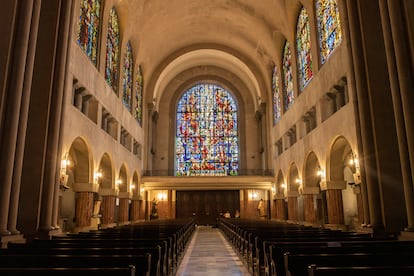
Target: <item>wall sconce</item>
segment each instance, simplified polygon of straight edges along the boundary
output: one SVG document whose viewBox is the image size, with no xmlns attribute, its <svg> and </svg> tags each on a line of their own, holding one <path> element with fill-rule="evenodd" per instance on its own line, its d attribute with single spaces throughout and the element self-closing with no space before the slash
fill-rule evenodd
<svg viewBox="0 0 414 276">
<path fill-rule="evenodd" d="M 299 178 L 298 178 L 294 181 L 298 184 L 301 185 L 302 184 L 302 180 Z"/>
<path fill-rule="evenodd" d="M 71 187 L 67 186 L 68 178 L 67 170 L 70 165 L 70 161 L 68 158 L 68 153 L 66 153 L 64 157 L 65 158 L 61 160 L 60 179 L 60 188 L 65 191 L 66 190 L 70 188 Z"/>
<path fill-rule="evenodd" d="M 136 186 L 133 184 L 131 184 L 130 187 L 131 192 L 133 190 L 134 190 Z"/>
<path fill-rule="evenodd" d="M 274 196 L 276 193 L 276 189 L 273 185 L 271 188 L 271 191 Z"/>
<path fill-rule="evenodd" d="M 122 180 L 118 179 L 118 181 L 117 179 L 115 183 L 116 189 L 119 189 L 119 187 L 122 183 Z"/>
<path fill-rule="evenodd" d="M 95 172 L 94 177 L 94 182 L 97 184 L 99 184 L 99 181 L 102 176 L 102 173 L 100 172 Z"/>
<path fill-rule="evenodd" d="M 145 188 L 140 188 L 140 192 L 142 195 L 145 191 Z"/>
<path fill-rule="evenodd" d="M 256 200 L 258 198 L 258 194 L 257 193 L 253 191 L 254 192 L 250 192 L 249 194 L 249 198 L 252 200 Z"/>
<path fill-rule="evenodd" d="M 168 198 L 167 193 L 163 192 L 159 192 L 161 193 L 158 193 L 157 197 L 159 201 L 163 201 L 167 199 Z"/>
</svg>

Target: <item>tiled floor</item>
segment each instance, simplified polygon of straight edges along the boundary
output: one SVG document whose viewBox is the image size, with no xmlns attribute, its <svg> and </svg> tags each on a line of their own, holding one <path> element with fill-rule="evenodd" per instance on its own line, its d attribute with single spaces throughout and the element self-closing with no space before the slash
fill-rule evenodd
<svg viewBox="0 0 414 276">
<path fill-rule="evenodd" d="M 222 276 L 233 275 L 244 276 L 251 275 L 238 257 L 229 243 L 224 237 L 218 228 L 214 228 L 207 226 L 198 226 L 194 234 L 187 250 L 177 272 L 176 276 L 183 276 L 202 275 L 211 276 L 218 275 Z"/>
</svg>

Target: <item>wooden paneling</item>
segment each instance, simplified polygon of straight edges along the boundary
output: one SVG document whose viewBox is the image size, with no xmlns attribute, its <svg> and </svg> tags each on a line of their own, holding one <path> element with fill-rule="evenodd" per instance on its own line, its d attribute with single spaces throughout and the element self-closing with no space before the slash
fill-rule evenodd
<svg viewBox="0 0 414 276">
<path fill-rule="evenodd" d="M 177 218 L 182 218 L 195 217 L 198 224 L 215 224 L 217 219 L 221 213 L 228 211 L 231 213 L 231 217 L 234 217 L 235 210 L 240 210 L 240 206 L 239 191 L 220 190 L 214 191 L 201 191 L 177 191 L 177 197 L 176 206 Z"/>
</svg>

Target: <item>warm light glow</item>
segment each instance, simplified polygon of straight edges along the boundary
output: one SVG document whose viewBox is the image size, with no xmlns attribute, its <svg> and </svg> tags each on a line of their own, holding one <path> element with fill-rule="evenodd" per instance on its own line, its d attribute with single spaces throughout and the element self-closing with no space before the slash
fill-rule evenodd
<svg viewBox="0 0 414 276">
<path fill-rule="evenodd" d="M 133 184 L 131 184 L 130 187 L 131 190 L 135 189 L 135 185 Z"/>
<path fill-rule="evenodd" d="M 158 200 L 162 201 L 167 199 L 167 194 L 163 192 L 160 193 L 159 192 L 157 196 Z"/>
<path fill-rule="evenodd" d="M 296 181 L 297 184 L 301 184 L 302 182 L 303 181 L 299 178 L 297 178 Z"/>
<path fill-rule="evenodd" d="M 284 183 L 283 182 L 280 186 L 283 188 L 286 188 L 288 186 Z"/>
<path fill-rule="evenodd" d="M 140 190 L 140 193 L 144 193 L 145 191 L 144 187 L 143 189 L 142 187 Z"/>
<path fill-rule="evenodd" d="M 258 196 L 259 195 L 255 192 L 251 192 L 249 195 L 249 197 L 253 200 L 255 200 Z"/>
<path fill-rule="evenodd" d="M 122 180 L 117 180 L 116 183 L 117 187 L 118 186 L 122 184 Z"/>
</svg>

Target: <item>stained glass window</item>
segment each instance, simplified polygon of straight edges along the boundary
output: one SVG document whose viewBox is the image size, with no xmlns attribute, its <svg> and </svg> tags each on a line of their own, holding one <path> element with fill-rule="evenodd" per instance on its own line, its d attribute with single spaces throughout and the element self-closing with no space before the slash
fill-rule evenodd
<svg viewBox="0 0 414 276">
<path fill-rule="evenodd" d="M 289 43 L 286 41 L 284 48 L 283 57 L 283 86 L 284 96 L 283 94 L 284 100 L 284 109 L 285 111 L 289 109 L 293 103 L 294 101 L 293 79 L 292 66 L 292 57 Z"/>
<path fill-rule="evenodd" d="M 199 84 L 186 91 L 178 101 L 176 120 L 176 139 L 175 143 L 176 159 L 176 175 L 179 176 L 221 176 L 238 175 L 239 163 L 238 118 L 237 105 L 232 95 L 226 90 L 218 85 L 210 84 Z"/>
<path fill-rule="evenodd" d="M 126 49 L 124 61 L 124 65 L 123 80 L 122 79 L 123 87 L 123 92 L 122 101 L 125 107 L 130 111 L 131 111 L 132 91 L 132 75 L 133 61 L 132 50 L 130 42 L 128 40 L 126 47 Z"/>
<path fill-rule="evenodd" d="M 310 30 L 309 17 L 307 12 L 305 8 L 302 8 L 298 18 L 297 27 L 296 40 L 298 60 L 298 72 L 299 76 L 300 90 L 303 90 L 312 78 L 313 77 L 312 66 L 311 48 L 310 37 Z"/>
<path fill-rule="evenodd" d="M 135 83 L 135 96 L 134 107 L 135 113 L 134 115 L 141 127 L 142 125 L 142 109 L 143 89 L 143 79 L 141 66 L 139 65 L 137 69 Z"/>
<path fill-rule="evenodd" d="M 118 76 L 119 56 L 119 40 L 120 42 L 119 33 L 119 20 L 116 11 L 113 7 L 110 11 L 108 26 L 108 30 L 106 47 L 106 59 L 105 74 L 105 78 L 108 83 L 113 89 L 115 91 L 117 91 Z"/>
<path fill-rule="evenodd" d="M 340 18 L 337 4 L 335 0 L 317 0 L 316 3 L 316 9 L 319 39 L 320 52 L 321 64 L 324 64 L 325 62 L 337 46 L 341 43 L 342 37 L 342 31 L 340 22 Z"/>
<path fill-rule="evenodd" d="M 272 95 L 273 115 L 273 125 L 277 125 L 275 124 L 280 120 L 281 116 L 281 101 L 279 87 L 279 79 L 277 70 L 277 66 L 275 65 L 273 69 L 272 76 Z"/>
<path fill-rule="evenodd" d="M 99 31 L 100 17 L 100 0 L 80 0 L 80 6 L 79 29 L 77 40 L 78 43 L 83 50 L 96 66 L 97 62 L 98 42 Z"/>
</svg>

